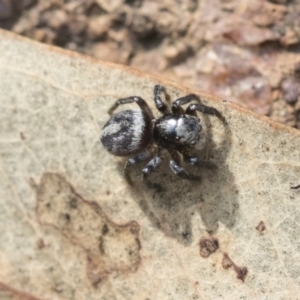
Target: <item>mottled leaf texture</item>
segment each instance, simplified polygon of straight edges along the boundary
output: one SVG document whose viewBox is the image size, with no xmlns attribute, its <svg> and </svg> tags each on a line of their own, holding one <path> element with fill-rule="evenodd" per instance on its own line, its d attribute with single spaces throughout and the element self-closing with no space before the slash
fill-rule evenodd
<svg viewBox="0 0 300 300">
<path fill-rule="evenodd" d="M 300 132 L 276 123 L 223 100 L 120 66 L 103 62 L 64 50 L 40 44 L 1 30 L 0 37 L 0 294 L 1 299 L 175 299 L 299 299 L 300 291 Z M 197 155 L 210 163 L 198 168 L 184 166 L 190 171 L 201 176 L 201 182 L 178 179 L 169 169 L 169 156 L 164 152 L 162 165 L 144 181 L 140 181 L 143 163 L 131 169 L 131 175 L 134 183 L 131 187 L 123 178 L 124 159 L 112 156 L 104 150 L 98 141 L 102 127 L 109 118 L 107 111 L 116 99 L 134 95 L 143 97 L 154 110 L 155 116 L 160 114 L 154 109 L 153 90 L 155 84 L 164 85 L 171 101 L 189 93 L 200 95 L 202 103 L 216 108 L 224 118 L 199 114 L 205 128 L 206 138 L 202 140 L 202 149 L 197 150 Z"/>
</svg>

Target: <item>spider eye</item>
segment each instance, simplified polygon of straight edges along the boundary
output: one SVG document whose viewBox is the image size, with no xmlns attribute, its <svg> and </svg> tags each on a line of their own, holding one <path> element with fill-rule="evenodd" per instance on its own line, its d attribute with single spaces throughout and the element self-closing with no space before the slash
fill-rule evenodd
<svg viewBox="0 0 300 300">
<path fill-rule="evenodd" d="M 191 145 L 195 145 L 196 143 L 195 139 L 194 141 L 191 142 Z"/>
<path fill-rule="evenodd" d="M 176 136 L 175 139 L 175 141 L 179 142 L 180 141 L 180 137 Z"/>
</svg>

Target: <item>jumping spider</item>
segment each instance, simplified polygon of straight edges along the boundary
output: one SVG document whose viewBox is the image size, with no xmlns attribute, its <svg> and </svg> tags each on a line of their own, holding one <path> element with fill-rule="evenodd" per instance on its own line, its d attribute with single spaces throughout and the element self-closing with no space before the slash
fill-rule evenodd
<svg viewBox="0 0 300 300">
<path fill-rule="evenodd" d="M 125 156 L 134 155 L 125 163 L 124 174 L 127 180 L 131 183 L 129 172 L 130 166 L 137 164 L 149 158 L 152 153 L 153 145 L 156 145 L 156 154 L 146 165 L 142 171 L 143 177 L 145 177 L 161 164 L 163 158 L 162 153 L 162 149 L 166 149 L 169 153 L 171 157 L 169 165 L 173 173 L 184 179 L 198 179 L 201 177 L 189 173 L 183 169 L 180 163 L 180 152 L 185 162 L 193 166 L 205 166 L 210 167 L 214 164 L 200 160 L 191 154 L 191 150 L 200 142 L 200 133 L 202 130 L 200 120 L 197 116 L 196 111 L 221 117 L 220 113 L 215 109 L 199 103 L 191 103 L 184 112 L 181 106 L 194 100 L 199 101 L 199 97 L 194 94 L 190 94 L 184 97 L 178 99 L 172 103 L 172 113 L 161 99 L 162 92 L 167 96 L 163 86 L 157 85 L 154 88 L 154 100 L 156 107 L 162 114 L 161 118 L 155 119 L 151 110 L 147 104 L 141 97 L 133 96 L 117 100 L 114 105 L 110 108 L 109 113 L 111 117 L 108 122 L 104 125 L 100 140 L 106 150 L 112 154 L 118 156 Z M 112 115 L 114 110 L 120 105 L 134 102 L 139 106 L 141 110 L 125 110 Z"/>
</svg>

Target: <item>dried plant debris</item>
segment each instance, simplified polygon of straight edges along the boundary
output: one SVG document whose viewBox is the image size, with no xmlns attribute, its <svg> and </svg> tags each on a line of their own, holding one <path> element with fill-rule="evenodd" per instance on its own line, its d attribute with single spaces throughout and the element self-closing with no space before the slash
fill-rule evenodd
<svg viewBox="0 0 300 300">
<path fill-rule="evenodd" d="M 292 50 L 300 45 L 300 1 L 277 1 L 257 0 L 245 3 L 238 0 L 226 1 L 199 1 L 183 0 L 175 5 L 171 0 L 157 2 L 136 0 L 132 1 L 118 0 L 109 1 L 101 0 L 46 1 L 22 0 L 17 6 L 14 0 L 5 0 L 2 5 L 2 17 L 0 14 L 0 26 L 40 41 L 85 53 L 101 59 L 129 65 L 152 74 L 158 74 L 230 100 L 269 116 L 278 121 L 300 129 L 299 105 L 299 78 L 287 77 L 300 61 L 300 56 Z M 285 61 L 279 68 L 277 61 Z"/>
</svg>

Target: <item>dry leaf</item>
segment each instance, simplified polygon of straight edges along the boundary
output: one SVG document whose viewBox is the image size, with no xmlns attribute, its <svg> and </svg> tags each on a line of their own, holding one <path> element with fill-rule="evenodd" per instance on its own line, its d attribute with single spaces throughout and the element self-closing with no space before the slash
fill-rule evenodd
<svg viewBox="0 0 300 300">
<path fill-rule="evenodd" d="M 138 166 L 132 171 L 136 183 L 132 188 L 123 180 L 122 172 L 124 161 L 107 153 L 98 142 L 101 128 L 108 119 L 107 110 L 117 98 L 139 94 L 153 107 L 153 86 L 158 83 L 165 86 L 172 100 L 192 92 L 180 86 L 118 65 L 109 64 L 53 47 L 46 46 L 1 30 L 0 35 L 0 103 L 1 107 L 0 128 L 0 296 L 4 299 L 297 299 L 300 292 L 300 226 L 298 221 L 300 210 L 300 131 L 273 122 L 228 102 L 198 92 L 203 102 L 220 110 L 226 123 L 214 117 L 200 116 L 207 128 L 206 146 L 198 154 L 219 166 L 216 170 L 202 169 L 197 171 L 202 177 L 202 182 L 198 183 L 177 179 L 169 169 L 167 154 L 163 165 L 144 182 L 135 176 L 140 174 L 142 166 Z"/>
</svg>

